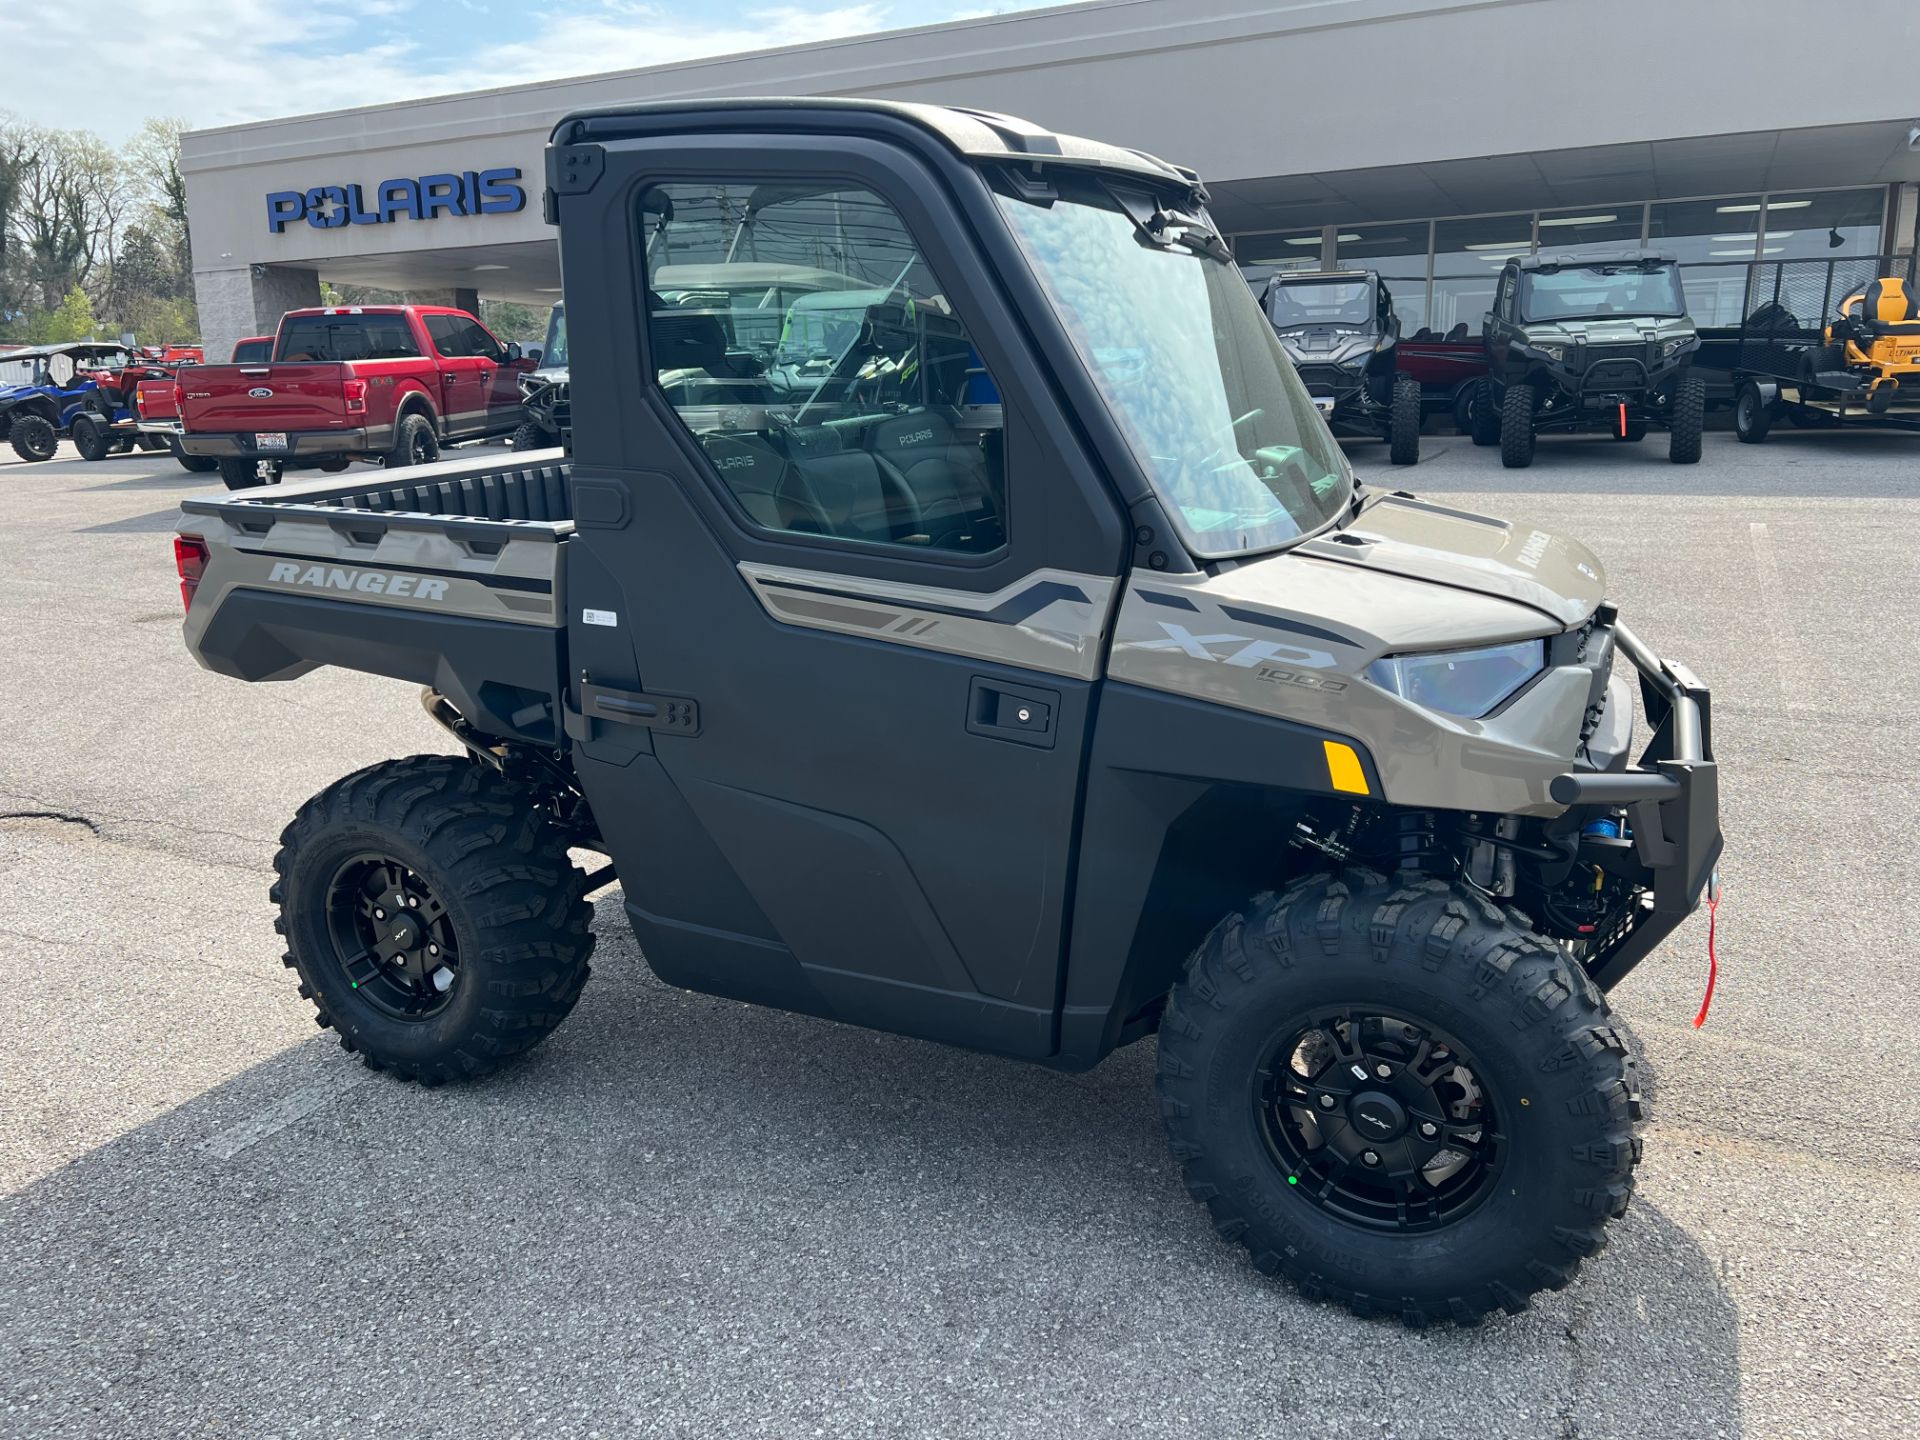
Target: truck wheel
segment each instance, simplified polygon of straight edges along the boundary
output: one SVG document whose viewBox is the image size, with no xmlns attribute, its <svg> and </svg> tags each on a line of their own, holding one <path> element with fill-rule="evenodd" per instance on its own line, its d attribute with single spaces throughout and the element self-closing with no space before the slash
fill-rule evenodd
<svg viewBox="0 0 1920 1440">
<path fill-rule="evenodd" d="M 1532 388 L 1525 384 L 1510 384 L 1505 391 L 1500 412 L 1499 441 L 1503 465 L 1507 468 L 1527 468 L 1532 462 L 1535 448 L 1534 417 L 1536 397 Z"/>
<path fill-rule="evenodd" d="M 168 437 L 168 447 L 174 458 L 183 469 L 191 473 L 212 473 L 219 468 L 219 461 L 213 457 L 193 455 L 185 452 L 177 438 Z"/>
<path fill-rule="evenodd" d="M 482 1076 L 535 1045 L 567 1017 L 587 980 L 593 940 L 583 874 L 569 862 L 565 838 L 536 805 L 533 793 L 469 758 L 423 755 L 383 762 L 337 782 L 306 803 L 282 835 L 270 897 L 280 909 L 276 927 L 289 943 L 285 963 L 299 972 L 301 996 L 316 1004 L 318 1024 L 338 1030 L 343 1048 L 361 1054 L 367 1066 L 430 1084 Z"/>
<path fill-rule="evenodd" d="M 1408 375 L 1397 375 L 1393 384 L 1389 433 L 1391 463 L 1397 465 L 1412 465 L 1418 462 L 1423 398 L 1420 383 Z"/>
<path fill-rule="evenodd" d="M 520 424 L 512 433 L 509 440 L 509 449 L 518 452 L 547 448 L 551 444 L 546 437 L 547 432 L 535 422 L 527 421 Z"/>
<path fill-rule="evenodd" d="M 1190 961 L 1161 1018 L 1157 1088 L 1163 1116 L 1190 1194 L 1207 1205 L 1217 1233 L 1247 1247 L 1258 1270 L 1284 1273 L 1310 1298 L 1336 1300 L 1362 1315 L 1395 1315 L 1414 1328 L 1442 1319 L 1471 1325 L 1496 1308 L 1517 1313 L 1539 1289 L 1563 1287 L 1604 1244 L 1604 1224 L 1626 1211 L 1639 1150 L 1630 1062 L 1598 990 L 1558 947 L 1465 888 L 1441 881 L 1354 872 L 1313 877 L 1220 922 Z"/>
<path fill-rule="evenodd" d="M 82 459 L 90 463 L 104 460 L 112 450 L 110 439 L 98 421 L 91 413 L 83 412 L 74 417 L 68 433 L 76 451 Z"/>
<path fill-rule="evenodd" d="M 431 422 L 424 416 L 416 412 L 403 416 L 397 426 L 392 447 L 385 456 L 384 463 L 388 469 L 431 463 L 439 459 L 439 445 Z"/>
<path fill-rule="evenodd" d="M 1689 374 L 1679 380 L 1674 398 L 1671 417 L 1669 459 L 1674 464 L 1696 464 L 1701 457 L 1705 402 L 1705 386 L 1702 378 Z"/>
<path fill-rule="evenodd" d="M 1772 415 L 1756 384 L 1748 382 L 1742 386 L 1736 399 L 1734 417 L 1736 438 L 1743 443 L 1758 444 L 1765 441 L 1772 422 Z"/>
<path fill-rule="evenodd" d="M 1470 435 L 1474 445 L 1485 448 L 1498 444 L 1500 440 L 1501 406 L 1497 403 L 1492 380 L 1483 377 L 1471 390 L 1472 398 L 1468 406 L 1468 418 L 1463 427 Z"/>
<path fill-rule="evenodd" d="M 58 448 L 58 435 L 53 423 L 42 415 L 30 413 L 15 416 L 8 435 L 10 446 L 22 460 L 33 462 L 53 460 Z"/>
<path fill-rule="evenodd" d="M 230 457 L 218 458 L 217 465 L 225 487 L 230 490 L 252 489 L 262 483 L 259 474 L 259 464 L 256 460 Z"/>
</svg>

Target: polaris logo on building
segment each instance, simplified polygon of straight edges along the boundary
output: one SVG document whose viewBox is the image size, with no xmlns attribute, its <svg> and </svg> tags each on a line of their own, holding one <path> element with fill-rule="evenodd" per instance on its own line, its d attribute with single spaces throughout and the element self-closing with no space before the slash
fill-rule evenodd
<svg viewBox="0 0 1920 1440">
<path fill-rule="evenodd" d="M 431 601 L 444 600 L 448 589 L 447 580 L 410 575 L 316 564 L 305 566 L 290 562 L 277 562 L 272 566 L 268 578 L 270 582 L 320 589 L 413 598 Z"/>
<path fill-rule="evenodd" d="M 321 185 L 304 191 L 270 192 L 266 197 L 270 233 L 281 235 L 289 224 L 304 220 L 315 229 L 391 223 L 401 219 L 432 220 L 444 215 L 463 216 L 515 213 L 525 209 L 528 196 L 519 182 L 522 173 L 518 166 L 385 180 L 372 187 L 371 200 L 361 185 Z"/>
</svg>

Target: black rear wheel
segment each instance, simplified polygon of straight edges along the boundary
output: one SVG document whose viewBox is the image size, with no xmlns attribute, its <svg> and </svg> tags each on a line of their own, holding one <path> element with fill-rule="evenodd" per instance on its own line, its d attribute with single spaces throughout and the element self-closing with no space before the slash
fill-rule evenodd
<svg viewBox="0 0 1920 1440">
<path fill-rule="evenodd" d="M 219 472 L 226 488 L 230 490 L 240 490 L 252 488 L 262 483 L 257 460 L 231 457 L 224 457 L 217 460 Z"/>
<path fill-rule="evenodd" d="M 1526 468 L 1532 464 L 1535 444 L 1534 419 L 1536 396 L 1531 387 L 1524 384 L 1511 384 L 1504 392 L 1500 414 L 1499 439 L 1503 466 L 1507 468 Z"/>
<path fill-rule="evenodd" d="M 1757 444 L 1765 441 L 1773 419 L 1770 409 L 1756 384 L 1750 381 L 1742 385 L 1736 400 L 1734 418 L 1736 438 L 1743 443 Z"/>
<path fill-rule="evenodd" d="M 386 468 L 399 468 L 432 463 L 439 459 L 439 444 L 431 421 L 425 415 L 415 412 L 402 416 L 397 425 L 392 446 L 383 460 Z"/>
<path fill-rule="evenodd" d="M 1410 376 L 1402 374 L 1394 377 L 1389 426 L 1390 462 L 1396 465 L 1412 465 L 1418 462 L 1423 399 L 1420 384 Z"/>
<path fill-rule="evenodd" d="M 213 457 L 193 455 L 185 452 L 178 437 L 168 437 L 168 447 L 177 463 L 185 470 L 191 473 L 211 473 L 219 468 L 219 462 Z"/>
<path fill-rule="evenodd" d="M 10 446 L 23 461 L 40 462 L 52 460 L 58 451 L 58 434 L 52 422 L 42 415 L 31 413 L 15 416 L 8 432 Z"/>
<path fill-rule="evenodd" d="M 74 417 L 69 432 L 76 451 L 82 459 L 90 463 L 104 460 L 111 452 L 113 447 L 108 433 L 92 413 L 84 411 Z"/>
<path fill-rule="evenodd" d="M 1157 1086 L 1172 1148 L 1193 1196 L 1207 1205 L 1219 1235 L 1246 1246 L 1259 1270 L 1287 1274 L 1305 1294 L 1420 1325 L 1443 1319 L 1472 1324 L 1494 1309 L 1523 1310 L 1534 1292 L 1568 1284 L 1582 1260 L 1603 1249 L 1605 1223 L 1625 1212 L 1639 1150 L 1629 1056 L 1595 987 L 1559 947 L 1473 892 L 1436 879 L 1353 872 L 1309 878 L 1222 921 L 1194 955 L 1161 1020 Z"/>
<path fill-rule="evenodd" d="M 593 941 L 582 873 L 568 860 L 566 840 L 529 790 L 464 757 L 417 756 L 372 766 L 331 786 L 308 802 L 282 836 L 271 897 L 281 911 L 275 925 L 290 946 L 284 960 L 300 974 L 302 995 L 316 1005 L 318 1024 L 338 1030 L 344 1048 L 362 1054 L 368 1065 L 429 1083 L 478 1077 L 538 1043 L 570 1013 L 587 978 Z"/>
</svg>

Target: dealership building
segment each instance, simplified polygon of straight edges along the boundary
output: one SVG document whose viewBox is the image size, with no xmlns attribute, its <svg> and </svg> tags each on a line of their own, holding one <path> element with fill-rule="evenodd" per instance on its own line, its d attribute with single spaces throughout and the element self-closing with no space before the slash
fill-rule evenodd
<svg viewBox="0 0 1920 1440">
<path fill-rule="evenodd" d="M 945 103 L 991 111 L 1149 151 L 1202 173 L 1238 260 L 1247 268 L 1373 268 L 1388 278 L 1405 334 L 1474 335 L 1504 259 L 1531 252 L 1580 254 L 1649 244 L 1681 258 L 1691 311 L 1703 326 L 1738 322 L 1753 261 L 1912 254 L 1920 218 L 1920 101 L 1908 62 L 1920 30 L 1912 0 L 1856 0 L 1837 45 L 1809 55 L 1806 6 L 1755 0 L 1095 0 L 1085 3 L 706 60 L 193 132 L 182 142 L 197 292 L 209 354 L 275 326 L 284 309 L 319 303 L 321 281 L 405 291 L 415 300 L 472 306 L 481 298 L 545 305 L 561 294 L 557 244 L 541 218 L 542 151 L 554 120 L 572 110 L 651 100 L 758 95 L 843 95 Z"/>
</svg>

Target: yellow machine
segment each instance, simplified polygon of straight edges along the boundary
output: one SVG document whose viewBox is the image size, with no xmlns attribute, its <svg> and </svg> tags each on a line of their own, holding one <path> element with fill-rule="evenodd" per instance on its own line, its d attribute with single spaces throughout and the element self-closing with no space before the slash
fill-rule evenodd
<svg viewBox="0 0 1920 1440">
<path fill-rule="evenodd" d="M 1838 315 L 1825 331 L 1829 363 L 1839 361 L 1847 370 L 1865 372 L 1867 409 L 1871 413 L 1884 413 L 1897 398 L 1903 383 L 1920 384 L 1908 378 L 1920 376 L 1920 301 L 1899 277 L 1879 278 L 1841 303 Z"/>
</svg>

